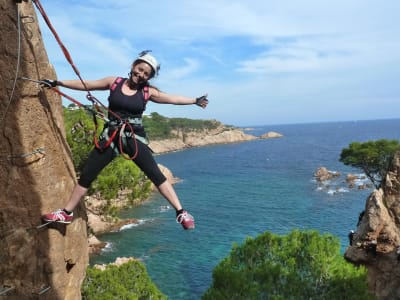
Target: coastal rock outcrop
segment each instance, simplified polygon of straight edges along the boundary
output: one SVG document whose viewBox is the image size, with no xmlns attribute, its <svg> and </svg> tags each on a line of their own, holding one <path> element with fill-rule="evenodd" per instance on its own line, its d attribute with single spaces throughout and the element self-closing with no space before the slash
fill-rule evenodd
<svg viewBox="0 0 400 300">
<path fill-rule="evenodd" d="M 272 131 L 266 133 L 261 135 L 260 138 L 262 139 L 277 138 L 283 137 L 283 135 L 279 133 Z"/>
<path fill-rule="evenodd" d="M 365 210 L 360 213 L 357 229 L 349 234 L 350 244 L 345 253 L 345 258 L 349 261 L 357 265 L 365 265 L 368 270 L 369 290 L 376 295 L 377 299 L 383 300 L 400 299 L 400 201 L 400 151 L 395 156 L 391 167 L 381 188 L 371 193 L 366 202 Z"/>
<path fill-rule="evenodd" d="M 257 139 L 257 137 L 245 133 L 241 130 L 236 128 L 228 127 L 221 125 L 215 129 L 199 131 L 193 131 L 185 133 L 176 133 L 177 137 L 171 139 L 159 140 L 151 141 L 149 145 L 153 152 L 158 154 L 161 153 L 170 152 L 190 148 L 204 146 L 206 145 L 234 143 L 253 140 Z"/>
<path fill-rule="evenodd" d="M 315 171 L 314 176 L 315 179 L 320 182 L 329 180 L 333 178 L 341 176 L 340 175 L 340 173 L 338 172 L 328 170 L 326 167 L 320 167 Z"/>
<path fill-rule="evenodd" d="M 30 78 L 36 80 L 43 78 L 56 78 L 55 72 L 49 61 L 44 47 L 36 13 L 31 2 L 6 0 L 0 2 L 0 70 L 0 92 L 2 99 L 0 103 L 0 235 L 1 242 L 0 255 L 0 287 L 1 297 L 8 299 L 80 299 L 80 287 L 83 280 L 88 262 L 88 256 L 86 216 L 83 203 L 75 211 L 75 221 L 69 226 L 59 224 L 41 229 L 36 228 L 41 222 L 41 214 L 64 206 L 75 183 L 75 174 L 70 152 L 64 133 L 63 111 L 60 97 L 50 90 L 43 89 L 36 83 L 22 78 Z"/>
</svg>

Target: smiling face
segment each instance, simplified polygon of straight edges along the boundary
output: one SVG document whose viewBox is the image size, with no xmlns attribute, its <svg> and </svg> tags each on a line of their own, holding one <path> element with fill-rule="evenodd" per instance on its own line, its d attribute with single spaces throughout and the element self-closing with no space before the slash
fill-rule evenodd
<svg viewBox="0 0 400 300">
<path fill-rule="evenodd" d="M 138 85 L 142 84 L 146 82 L 153 76 L 154 72 L 151 66 L 147 63 L 143 61 L 137 60 L 139 61 L 135 61 L 132 65 L 131 72 L 131 80 L 134 84 L 138 84 Z"/>
</svg>

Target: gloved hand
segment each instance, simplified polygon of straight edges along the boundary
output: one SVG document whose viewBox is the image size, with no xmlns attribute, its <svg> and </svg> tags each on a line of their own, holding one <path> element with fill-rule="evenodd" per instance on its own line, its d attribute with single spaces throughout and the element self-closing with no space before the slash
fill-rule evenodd
<svg viewBox="0 0 400 300">
<path fill-rule="evenodd" d="M 207 97 L 208 95 L 206 94 L 202 96 L 201 96 L 197 98 L 196 97 L 196 102 L 195 104 L 203 108 L 205 108 L 207 105 L 209 101 L 208 101 Z"/>
<path fill-rule="evenodd" d="M 41 84 L 42 87 L 48 87 L 46 88 L 56 87 L 58 85 L 58 81 L 57 80 L 43 79 L 42 79 L 40 84 Z"/>
</svg>

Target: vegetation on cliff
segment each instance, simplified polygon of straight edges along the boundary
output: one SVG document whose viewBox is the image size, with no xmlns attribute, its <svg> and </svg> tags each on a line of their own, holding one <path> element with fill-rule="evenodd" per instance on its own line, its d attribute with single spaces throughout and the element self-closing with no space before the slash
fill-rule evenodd
<svg viewBox="0 0 400 300">
<path fill-rule="evenodd" d="M 288 234 L 281 236 L 266 232 L 255 238 L 248 238 L 242 246 L 234 245 L 230 255 L 221 261 L 213 271 L 213 283 L 209 290 L 203 295 L 202 299 L 374 299 L 368 294 L 366 271 L 363 267 L 357 268 L 346 262 L 340 252 L 340 243 L 337 238 L 329 234 L 322 235 L 315 231 L 302 231 L 295 230 Z"/>
<path fill-rule="evenodd" d="M 86 277 L 82 286 L 82 299 L 92 300 L 113 299 L 167 299 L 166 295 L 163 295 L 149 277 L 145 267 L 142 263 L 136 260 L 132 260 L 119 266 L 113 265 L 108 265 L 105 270 L 101 270 L 95 267 L 89 267 L 87 270 Z"/>
<path fill-rule="evenodd" d="M 198 131 L 210 130 L 215 129 L 222 125 L 221 123 L 215 120 L 199 120 L 183 118 L 168 118 L 154 112 L 149 116 L 143 116 L 143 123 L 146 129 L 146 131 L 150 139 L 155 140 L 172 138 L 176 137 L 178 133 L 183 133 Z"/>
<path fill-rule="evenodd" d="M 381 139 L 376 141 L 368 141 L 363 143 L 357 142 L 351 143 L 348 148 L 343 149 L 340 156 L 340 161 L 347 165 L 349 165 L 361 169 L 371 181 L 377 189 L 380 187 L 385 179 L 395 153 L 400 150 L 399 140 L 392 140 Z"/>
</svg>

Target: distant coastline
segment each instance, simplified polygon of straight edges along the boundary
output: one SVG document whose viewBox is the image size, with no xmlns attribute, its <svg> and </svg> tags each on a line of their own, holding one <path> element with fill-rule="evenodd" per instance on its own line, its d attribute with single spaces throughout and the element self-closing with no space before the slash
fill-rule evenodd
<svg viewBox="0 0 400 300">
<path fill-rule="evenodd" d="M 195 147 L 199 147 L 217 144 L 224 144 L 244 142 L 258 139 L 277 138 L 282 137 L 282 134 L 274 132 L 268 132 L 258 137 L 244 132 L 247 129 L 236 128 L 222 125 L 210 130 L 191 131 L 188 133 L 177 133 L 175 138 L 150 141 L 149 147 L 152 149 L 155 154 L 159 154 L 182 150 Z"/>
</svg>

